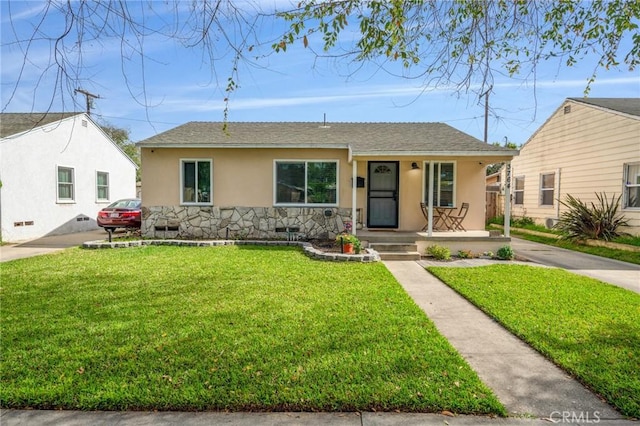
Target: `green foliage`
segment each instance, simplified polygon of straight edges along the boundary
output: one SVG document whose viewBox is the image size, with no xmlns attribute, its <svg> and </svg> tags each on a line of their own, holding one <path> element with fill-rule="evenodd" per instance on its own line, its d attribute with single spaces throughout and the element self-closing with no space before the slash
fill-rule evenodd
<svg viewBox="0 0 640 426">
<path fill-rule="evenodd" d="M 420 68 L 419 75 L 436 78 L 436 82 L 445 82 L 468 90 L 472 83 L 479 82 L 478 94 L 491 89 L 492 73 L 504 73 L 511 76 L 531 73 L 541 60 L 555 59 L 570 67 L 587 56 L 596 54 L 597 67 L 606 69 L 624 64 L 632 71 L 640 61 L 640 35 L 637 31 L 640 17 L 640 3 L 636 0 L 596 0 L 585 2 L 496 1 L 482 2 L 460 0 L 427 2 L 420 0 L 396 1 L 379 1 L 349 0 L 337 2 L 307 0 L 301 2 L 297 9 L 279 14 L 290 24 L 288 31 L 272 46 L 277 51 L 285 51 L 287 46 L 301 40 L 305 47 L 310 46 L 309 38 L 315 34 L 321 34 L 323 51 L 328 52 L 338 45 L 358 61 L 376 60 L 380 57 L 399 62 L 406 68 Z M 349 41 L 338 38 L 350 21 L 357 23 L 357 34 L 353 39 L 353 46 L 343 46 Z M 624 36 L 632 36 L 633 42 L 629 51 L 621 51 Z M 585 93 L 595 78 L 595 72 L 588 77 Z"/>
<path fill-rule="evenodd" d="M 349 233 L 344 232 L 346 233 L 341 233 L 336 236 L 336 243 L 340 244 L 344 244 L 348 243 L 353 244 L 360 243 L 359 239 L 354 235 Z"/>
<path fill-rule="evenodd" d="M 22 408 L 100 410 L 361 411 L 397 411 L 506 414 L 500 403 L 381 263 L 321 262 L 308 258 L 298 248 L 257 246 L 184 247 L 151 246 L 127 249 L 103 250 L 72 249 L 62 253 L 2 263 L 2 344 L 0 348 L 0 399 L 3 409 Z"/>
<path fill-rule="evenodd" d="M 562 213 L 557 224 L 553 227 L 564 233 L 563 238 L 572 240 L 595 239 L 600 239 L 609 241 L 623 234 L 617 229 L 628 224 L 628 220 L 618 213 L 620 204 L 621 194 L 616 199 L 615 195 L 609 200 L 606 194 L 600 194 L 596 193 L 598 204 L 591 202 L 590 206 L 569 194 L 566 197 L 566 201 L 560 201 L 560 203 L 569 209 Z"/>
<path fill-rule="evenodd" d="M 451 256 L 450 249 L 446 247 L 437 245 L 431 245 L 426 248 L 426 253 L 431 256 L 437 260 L 450 260 Z"/>
<path fill-rule="evenodd" d="M 496 253 L 497 258 L 503 260 L 509 260 L 513 259 L 515 255 L 512 248 L 509 244 L 504 246 L 500 247 Z"/>
<path fill-rule="evenodd" d="M 99 126 L 116 144 L 137 166 L 136 175 L 136 180 L 140 181 L 141 166 L 140 151 L 130 139 L 130 134 L 129 130 L 120 128 L 107 123 L 104 123 Z"/>
<path fill-rule="evenodd" d="M 469 259 L 474 257 L 474 256 L 471 250 L 467 250 L 461 249 L 460 251 L 459 249 L 457 256 L 462 259 Z"/>
<path fill-rule="evenodd" d="M 512 216 L 511 219 L 510 224 L 512 227 L 525 228 L 536 227 L 535 221 L 532 218 L 524 216 L 520 217 Z M 497 216 L 488 220 L 488 224 L 495 224 L 504 225 L 504 216 Z M 547 228 L 541 227 L 542 230 Z"/>
<path fill-rule="evenodd" d="M 516 335 L 520 337 L 590 388 L 627 416 L 640 417 L 640 376 L 638 372 L 638 337 L 640 333 L 640 295 L 630 291 L 560 269 L 520 265 L 493 265 L 485 267 L 460 268 L 428 267 L 429 271 L 466 297 Z"/>
</svg>

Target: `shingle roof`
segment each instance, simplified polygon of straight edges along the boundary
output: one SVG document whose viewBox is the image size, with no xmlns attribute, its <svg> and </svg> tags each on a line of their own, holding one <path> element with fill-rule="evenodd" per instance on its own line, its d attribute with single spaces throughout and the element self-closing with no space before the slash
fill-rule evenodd
<svg viewBox="0 0 640 426">
<path fill-rule="evenodd" d="M 567 98 L 570 100 L 604 108 L 640 117 L 640 98 Z"/>
<path fill-rule="evenodd" d="M 73 116 L 80 114 L 76 112 L 67 112 L 65 113 L 0 113 L 0 137 L 6 137 L 20 133 Z"/>
<path fill-rule="evenodd" d="M 141 147 L 151 147 L 272 148 L 284 147 L 291 148 L 351 148 L 354 155 L 401 155 L 423 153 L 447 154 L 452 153 L 467 155 L 518 155 L 516 151 L 488 144 L 443 123 L 332 123 L 326 124 L 306 122 L 227 122 L 227 131 L 223 132 L 223 122 L 190 122 L 137 143 Z"/>
</svg>

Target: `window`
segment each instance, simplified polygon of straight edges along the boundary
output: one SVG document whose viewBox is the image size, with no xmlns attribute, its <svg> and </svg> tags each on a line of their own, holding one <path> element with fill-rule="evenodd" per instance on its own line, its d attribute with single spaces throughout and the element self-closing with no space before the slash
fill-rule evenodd
<svg viewBox="0 0 640 426">
<path fill-rule="evenodd" d="M 551 173 L 549 174 L 542 174 L 540 184 L 540 204 L 544 206 L 553 206 L 554 202 L 555 175 L 556 174 Z"/>
<path fill-rule="evenodd" d="M 514 204 L 519 205 L 523 205 L 524 195 L 524 176 L 519 176 L 521 177 L 515 177 L 514 192 Z"/>
<path fill-rule="evenodd" d="M 212 201 L 212 160 L 181 160 L 181 202 L 184 204 L 200 204 L 211 205 Z"/>
<path fill-rule="evenodd" d="M 109 201 L 109 173 L 105 172 L 100 172 L 98 171 L 96 175 L 96 197 L 98 201 Z"/>
<path fill-rule="evenodd" d="M 447 163 L 433 162 L 433 172 L 434 176 L 433 183 L 433 207 L 454 207 L 455 183 L 454 163 Z M 425 166 L 426 173 L 425 174 L 425 189 L 424 200 L 428 205 L 428 189 L 430 185 L 429 167 Z"/>
<path fill-rule="evenodd" d="M 66 167 L 57 167 L 57 198 L 58 202 L 70 202 L 74 201 L 74 169 Z"/>
<path fill-rule="evenodd" d="M 275 204 L 298 204 L 331 205 L 337 205 L 337 189 L 338 161 L 275 161 Z"/>
<path fill-rule="evenodd" d="M 623 202 L 624 208 L 640 208 L 640 163 L 624 164 L 624 179 L 625 183 L 624 188 L 624 198 Z"/>
</svg>

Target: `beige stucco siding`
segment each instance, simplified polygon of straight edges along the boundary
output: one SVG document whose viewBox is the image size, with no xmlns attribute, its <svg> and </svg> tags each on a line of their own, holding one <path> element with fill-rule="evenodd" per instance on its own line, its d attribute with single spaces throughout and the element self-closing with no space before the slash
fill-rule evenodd
<svg viewBox="0 0 640 426">
<path fill-rule="evenodd" d="M 325 149 L 313 150 L 285 149 L 203 149 L 143 148 L 141 151 L 143 167 L 142 176 L 142 200 L 144 206 L 180 205 L 180 160 L 185 159 L 211 159 L 213 168 L 213 205 L 223 207 L 237 206 L 270 207 L 274 205 L 273 193 L 274 179 L 274 160 L 337 160 L 339 173 L 339 206 L 344 207 L 351 207 L 351 168 L 347 162 L 347 150 Z"/>
<path fill-rule="evenodd" d="M 595 194 L 600 193 L 619 196 L 623 191 L 624 163 L 640 162 L 640 120 L 636 117 L 615 113 L 579 103 L 566 101 L 572 110 L 566 115 L 562 106 L 520 150 L 520 155 L 512 160 L 512 178 L 525 176 L 524 205 L 514 205 L 512 211 L 515 216 L 525 216 L 533 218 L 540 223 L 544 223 L 546 218 L 557 218 L 558 213 L 564 211 L 565 207 L 558 203 L 557 199 L 565 200 L 567 193 L 585 202 L 597 201 Z M 540 181 L 542 173 L 555 173 L 555 188 L 553 206 L 541 206 L 540 201 Z M 640 209 L 626 209 L 621 212 L 628 218 L 636 234 L 640 229 Z"/>
</svg>

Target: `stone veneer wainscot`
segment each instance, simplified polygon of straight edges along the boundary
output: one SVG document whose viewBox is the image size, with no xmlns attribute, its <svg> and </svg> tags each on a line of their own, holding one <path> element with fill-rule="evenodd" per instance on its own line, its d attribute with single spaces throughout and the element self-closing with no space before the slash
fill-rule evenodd
<svg viewBox="0 0 640 426">
<path fill-rule="evenodd" d="M 152 206 L 142 208 L 142 223 L 141 228 L 142 236 L 146 238 L 244 239 L 283 239 L 295 234 L 295 238 L 308 239 L 331 239 L 344 230 L 344 223 L 351 220 L 351 209 L 324 207 L 239 207 L 195 206 Z"/>
</svg>

